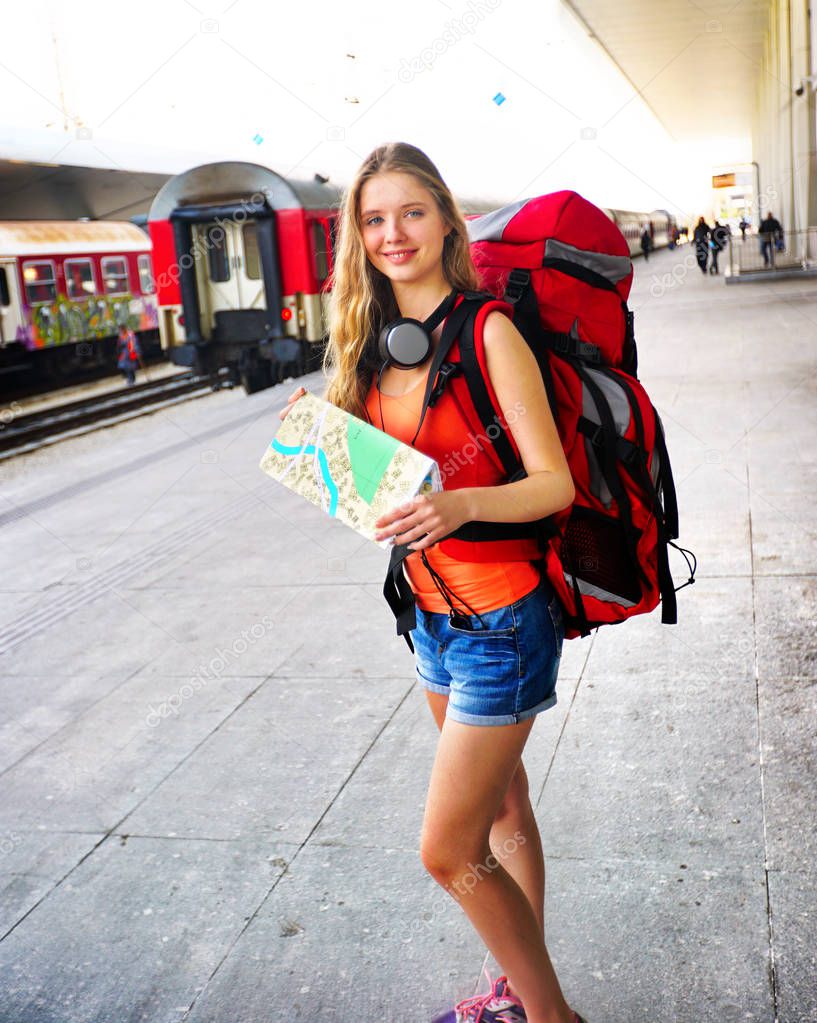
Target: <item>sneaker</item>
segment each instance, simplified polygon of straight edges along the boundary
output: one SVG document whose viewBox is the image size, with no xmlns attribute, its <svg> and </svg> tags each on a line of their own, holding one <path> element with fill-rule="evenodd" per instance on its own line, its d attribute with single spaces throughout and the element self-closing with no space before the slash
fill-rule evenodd
<svg viewBox="0 0 817 1023">
<path fill-rule="evenodd" d="M 519 1000 L 510 987 L 507 977 L 503 975 L 492 982 L 491 990 L 485 994 L 474 996 L 458 1003 L 452 1010 L 436 1018 L 432 1023 L 527 1023 L 527 1017 Z"/>
</svg>

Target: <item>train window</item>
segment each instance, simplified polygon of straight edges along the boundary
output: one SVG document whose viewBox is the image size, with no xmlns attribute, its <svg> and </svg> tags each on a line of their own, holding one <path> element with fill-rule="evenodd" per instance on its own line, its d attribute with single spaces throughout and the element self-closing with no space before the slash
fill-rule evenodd
<svg viewBox="0 0 817 1023">
<path fill-rule="evenodd" d="M 54 263 L 50 261 L 32 261 L 23 263 L 23 276 L 28 305 L 35 305 L 56 301 L 57 291 Z"/>
<path fill-rule="evenodd" d="M 11 304 L 8 280 L 5 267 L 0 267 L 0 306 L 7 307 Z"/>
<path fill-rule="evenodd" d="M 155 289 L 152 273 L 150 256 L 146 255 L 139 255 L 137 261 L 140 284 L 141 294 L 150 294 L 154 293 Z"/>
<path fill-rule="evenodd" d="M 127 262 L 124 257 L 104 257 L 101 262 L 105 294 L 120 294 L 127 293 L 130 289 Z"/>
<path fill-rule="evenodd" d="M 96 283 L 92 264 L 90 259 L 65 259 L 64 268 L 66 284 L 66 293 L 68 298 L 74 300 L 87 299 L 96 293 Z"/>
<path fill-rule="evenodd" d="M 325 281 L 329 273 L 329 269 L 327 247 L 327 239 L 324 221 L 316 220 L 312 222 L 313 247 L 315 262 L 315 266 L 316 276 L 319 283 Z"/>
<path fill-rule="evenodd" d="M 230 268 L 226 234 L 224 227 L 218 224 L 212 224 L 207 227 L 205 232 L 210 281 L 218 283 L 230 280 Z"/>
<path fill-rule="evenodd" d="M 261 274 L 260 257 L 257 236 L 257 227 L 256 222 L 252 221 L 247 223 L 243 227 L 242 232 L 244 251 L 246 276 L 250 279 L 255 280 L 261 280 Z"/>
</svg>

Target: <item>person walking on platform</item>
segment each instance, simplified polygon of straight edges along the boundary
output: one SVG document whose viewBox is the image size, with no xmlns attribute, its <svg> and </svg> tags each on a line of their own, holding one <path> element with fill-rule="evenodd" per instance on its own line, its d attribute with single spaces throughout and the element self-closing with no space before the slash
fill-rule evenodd
<svg viewBox="0 0 817 1023">
<path fill-rule="evenodd" d="M 712 261 L 709 272 L 716 275 L 719 273 L 718 264 L 718 257 L 720 253 L 727 245 L 730 233 L 727 225 L 721 225 L 717 219 L 716 219 L 711 230 L 710 245 Z"/>
<path fill-rule="evenodd" d="M 695 245 L 697 263 L 702 273 L 706 274 L 709 255 L 709 239 L 711 234 L 711 230 L 703 216 L 701 216 L 693 232 L 693 241 Z"/>
<path fill-rule="evenodd" d="M 117 366 L 123 373 L 128 386 L 132 386 L 135 382 L 135 371 L 142 361 L 141 349 L 135 334 L 126 324 L 121 324 L 117 344 Z"/>
<path fill-rule="evenodd" d="M 640 237 L 640 245 L 645 261 L 647 261 L 652 247 L 652 239 L 649 228 L 645 225 Z"/>
<path fill-rule="evenodd" d="M 775 250 L 779 251 L 778 244 L 782 238 L 783 232 L 782 226 L 770 211 L 761 222 L 758 232 L 760 239 L 760 246 L 765 266 L 773 265 Z"/>
<path fill-rule="evenodd" d="M 533 353 L 504 311 L 493 308 L 481 321 L 487 376 L 502 409 L 525 408 L 510 429 L 528 476 L 511 484 L 485 464 L 485 486 L 456 487 L 456 469 L 445 476 L 443 491 L 419 496 L 377 519 L 377 541 L 389 539 L 411 551 L 402 566 L 415 598 L 416 622 L 413 633 L 416 673 L 439 731 L 420 840 L 420 855 L 428 872 L 458 903 L 504 972 L 487 994 L 465 999 L 434 1023 L 514 1018 L 534 1023 L 585 1023 L 565 1001 L 544 940 L 544 866 L 540 836 L 530 800 L 522 753 L 537 715 L 552 706 L 566 623 L 553 587 L 534 561 L 466 561 L 434 547 L 468 521 L 529 523 L 571 505 L 576 492 Z M 463 216 L 434 163 L 418 148 L 398 141 L 373 149 L 357 172 L 342 202 L 332 288 L 329 339 L 324 365 L 330 376 L 326 399 L 443 463 L 471 437 L 466 420 L 447 390 L 418 427 L 434 351 L 465 293 L 481 290 Z M 384 339 L 401 316 L 419 320 L 426 339 L 410 365 L 395 363 Z M 388 1017 L 418 1017 L 404 1003 Z M 303 392 L 299 388 L 278 415 L 283 419 Z"/>
<path fill-rule="evenodd" d="M 741 241 L 745 243 L 746 233 L 750 225 L 746 218 L 742 217 L 738 225 L 741 233 Z"/>
</svg>

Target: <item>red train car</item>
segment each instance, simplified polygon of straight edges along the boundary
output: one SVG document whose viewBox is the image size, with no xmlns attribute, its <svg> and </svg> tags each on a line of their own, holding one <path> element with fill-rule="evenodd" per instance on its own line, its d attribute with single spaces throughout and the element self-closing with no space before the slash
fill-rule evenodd
<svg viewBox="0 0 817 1023">
<path fill-rule="evenodd" d="M 290 181 L 264 166 L 241 162 L 222 162 L 197 167 L 171 178 L 156 196 L 148 217 L 158 298 L 162 347 L 173 362 L 208 373 L 226 365 L 249 393 L 274 384 L 286 374 L 298 375 L 319 366 L 326 334 L 326 283 L 332 271 L 334 233 L 341 191 L 321 180 Z"/>
<path fill-rule="evenodd" d="M 145 349 L 158 338 L 158 318 L 151 266 L 151 242 L 145 233 L 131 223 L 110 221 L 0 221 L 0 370 L 11 370 L 21 366 L 32 367 L 40 376 L 56 379 L 73 369 L 95 365 L 115 365 L 115 339 L 120 325 L 125 323 L 141 334 Z"/>
</svg>

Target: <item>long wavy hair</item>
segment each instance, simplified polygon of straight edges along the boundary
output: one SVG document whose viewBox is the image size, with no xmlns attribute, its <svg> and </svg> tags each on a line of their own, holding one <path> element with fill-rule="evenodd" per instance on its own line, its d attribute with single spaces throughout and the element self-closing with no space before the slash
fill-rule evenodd
<svg viewBox="0 0 817 1023">
<path fill-rule="evenodd" d="M 442 271 L 450 287 L 459 291 L 480 290 L 480 281 L 471 256 L 465 221 L 451 193 L 433 162 L 419 149 L 407 143 L 395 142 L 379 146 L 365 159 L 344 196 L 339 214 L 334 268 L 330 283 L 329 341 L 324 355 L 323 369 L 330 379 L 325 397 L 335 405 L 361 418 L 365 418 L 365 398 L 370 385 L 372 372 L 379 367 L 376 351 L 376 340 L 383 325 L 401 315 L 388 277 L 373 266 L 367 256 L 360 224 L 360 195 L 365 182 L 380 172 L 400 172 L 410 174 L 433 195 L 440 213 L 450 230 L 445 238 L 442 254 Z"/>
</svg>

